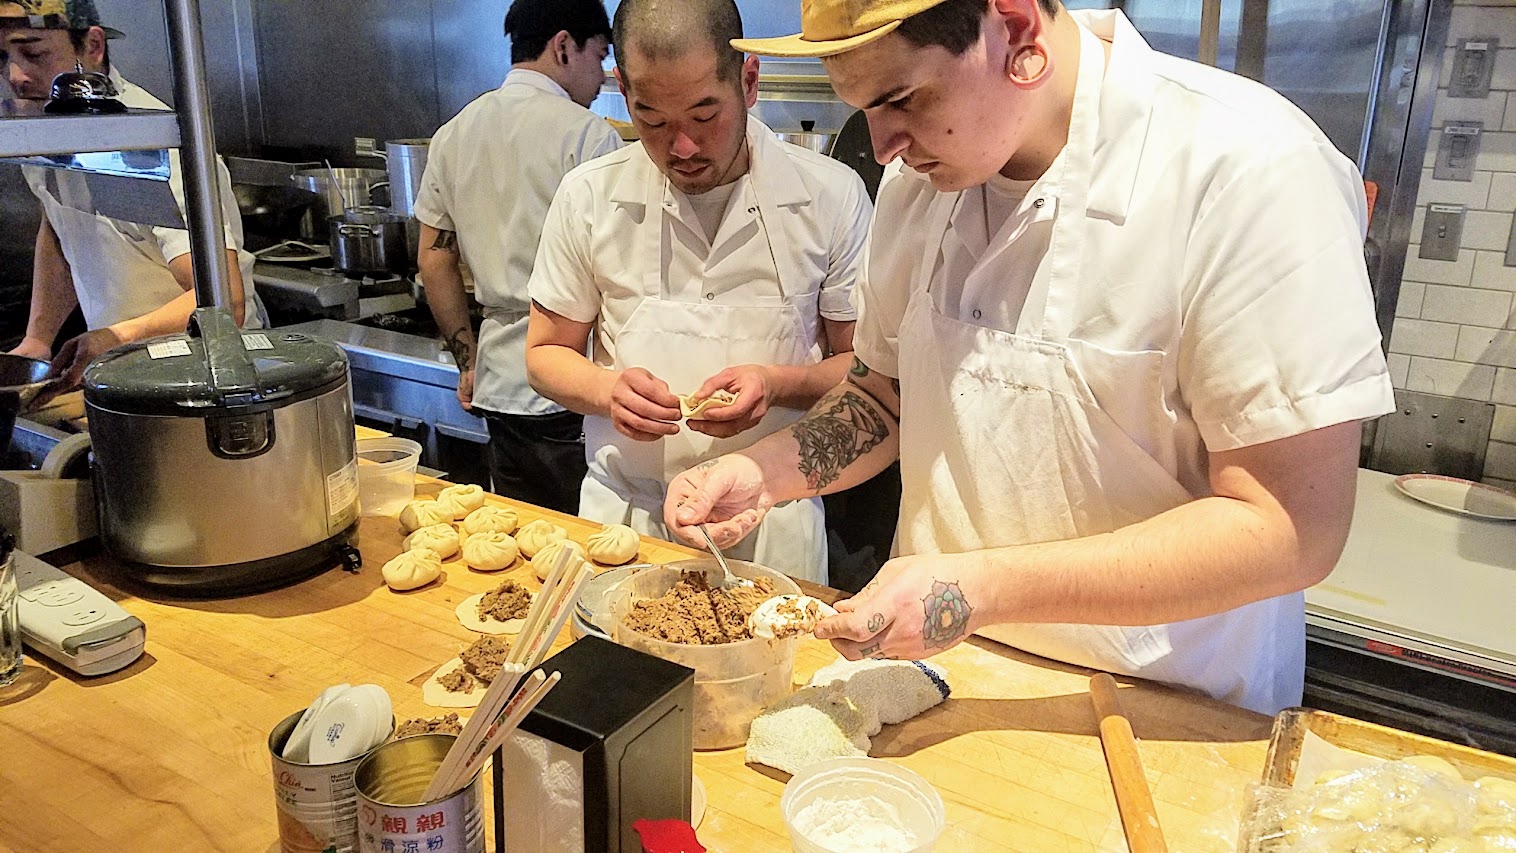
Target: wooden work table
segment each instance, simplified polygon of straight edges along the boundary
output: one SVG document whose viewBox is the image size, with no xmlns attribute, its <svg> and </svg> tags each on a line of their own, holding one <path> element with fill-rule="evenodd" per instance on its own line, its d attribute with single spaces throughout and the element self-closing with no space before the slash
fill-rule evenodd
<svg viewBox="0 0 1516 853">
<path fill-rule="evenodd" d="M 421 703 L 421 681 L 474 637 L 452 615 L 457 602 L 510 576 L 535 586 L 528 566 L 486 575 L 449 561 L 439 582 L 410 593 L 392 593 L 381 581 L 379 566 L 401 549 L 402 533 L 394 518 L 364 518 L 359 537 L 366 564 L 359 575 L 335 570 L 285 589 L 256 596 L 214 601 L 165 600 L 128 589 L 107 557 L 96 554 L 64 566 L 109 594 L 148 626 L 145 656 L 122 672 L 84 680 L 29 653 L 21 678 L 0 692 L 0 848 L 21 851 L 278 851 L 267 736 L 273 726 L 334 682 L 376 682 L 391 694 L 399 720 L 442 713 Z M 975 638 L 934 659 L 947 668 L 953 699 L 874 738 L 873 756 L 897 760 L 934 784 L 946 803 L 948 825 L 939 852 L 1125 850 L 1087 691 L 1088 674 Z M 1245 790 L 1263 768 L 1270 719 L 1166 688 L 1141 683 L 1121 691 L 1172 851 L 1232 851 Z M 785 775 L 745 764 L 738 749 L 695 755 L 695 771 L 708 790 L 709 807 L 698 833 L 706 847 L 724 853 L 789 849 L 778 805 Z M 797 656 L 797 681 L 836 657 L 828 644 L 807 639 Z M 520 504 L 523 522 L 550 516 L 581 542 L 599 526 Z M 645 539 L 639 559 L 654 562 L 685 558 L 695 551 Z M 442 484 L 424 480 L 417 495 L 432 493 Z"/>
</svg>

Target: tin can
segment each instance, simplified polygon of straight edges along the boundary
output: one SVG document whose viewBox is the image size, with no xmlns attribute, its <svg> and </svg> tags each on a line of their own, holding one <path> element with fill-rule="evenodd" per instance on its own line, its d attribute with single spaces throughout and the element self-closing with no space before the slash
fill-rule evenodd
<svg viewBox="0 0 1516 853">
<path fill-rule="evenodd" d="M 358 832 L 360 853 L 385 853 L 414 850 L 429 853 L 483 853 L 485 840 L 481 804 L 481 777 L 478 773 L 461 789 L 438 799 L 423 803 L 422 796 L 457 737 L 445 734 L 425 734 L 391 742 L 374 749 L 359 765 L 354 776 L 358 797 Z"/>
<path fill-rule="evenodd" d="M 353 780 L 357 767 L 369 753 L 339 763 L 312 764 L 289 761 L 282 757 L 283 748 L 304 710 L 289 715 L 272 730 L 268 743 L 271 757 L 281 853 L 354 853 L 357 849 L 357 795 Z"/>
</svg>

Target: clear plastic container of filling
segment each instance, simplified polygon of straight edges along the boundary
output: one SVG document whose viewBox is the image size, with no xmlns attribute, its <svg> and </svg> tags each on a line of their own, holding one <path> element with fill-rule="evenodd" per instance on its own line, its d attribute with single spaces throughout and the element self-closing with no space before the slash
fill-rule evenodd
<svg viewBox="0 0 1516 853">
<path fill-rule="evenodd" d="M 714 559 L 706 558 L 678 562 L 637 572 L 623 581 L 612 596 L 611 609 L 615 642 L 695 669 L 693 743 L 697 750 L 716 750 L 744 745 L 752 720 L 766 707 L 791 693 L 797 639 L 752 639 L 716 645 L 669 643 L 633 630 L 623 622 L 636 601 L 663 596 L 679 581 L 684 571 L 720 572 Z M 801 592 L 793 580 L 775 570 L 738 560 L 727 560 L 733 574 L 750 579 L 772 578 L 776 595 Z"/>
</svg>

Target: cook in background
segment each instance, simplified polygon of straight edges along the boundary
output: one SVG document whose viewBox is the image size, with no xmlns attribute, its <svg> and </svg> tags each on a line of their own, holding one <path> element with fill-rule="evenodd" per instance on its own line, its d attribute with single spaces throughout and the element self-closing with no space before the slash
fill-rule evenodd
<svg viewBox="0 0 1516 853">
<path fill-rule="evenodd" d="M 896 555 L 866 588 L 816 629 L 849 657 L 920 658 L 950 648 L 974 630 L 1059 661 L 1180 684 L 1267 714 L 1301 701 L 1304 657 L 1303 589 L 1328 575 L 1343 548 L 1353 510 L 1361 420 L 1392 411 L 1393 401 L 1362 252 L 1366 213 L 1361 177 L 1306 116 L 1277 94 L 1247 79 L 1154 52 L 1119 11 L 1070 12 L 1054 0 L 813 0 L 802 15 L 804 36 L 738 45 L 756 52 L 821 55 L 838 96 L 866 111 L 877 160 L 894 162 L 878 196 L 851 374 L 800 422 L 748 449 L 682 475 L 670 485 L 666 516 L 681 539 L 697 541 L 695 522 L 709 521 L 727 543 L 746 533 L 771 504 L 849 487 L 900 458 L 904 491 Z"/>
<path fill-rule="evenodd" d="M 586 108 L 600 91 L 611 26 L 601 0 L 516 0 L 505 15 L 504 30 L 510 40 L 512 66 L 501 87 L 474 100 L 435 133 L 414 211 L 422 227 L 418 264 L 430 309 L 461 372 L 457 395 L 462 406 L 484 417 L 490 434 L 490 469 L 495 493 L 576 515 L 579 484 L 585 472 L 582 416 L 536 394 L 527 382 L 525 359 L 528 312 L 527 286 L 548 206 L 563 176 L 576 166 L 620 147 L 615 129 Z M 477 342 L 471 327 L 460 262 L 470 267 L 484 316 Z"/>
<path fill-rule="evenodd" d="M 59 202 L 54 171 L 43 167 L 22 166 L 28 185 L 42 203 L 44 215 L 37 236 L 29 322 L 23 341 L 10 352 L 32 358 L 53 359 L 54 373 L 65 377 L 57 391 L 78 387 L 87 364 L 108 349 L 125 343 L 184 331 L 196 305 L 188 230 L 144 225 L 75 210 Z M 0 37 L 8 81 L 17 99 L 39 112 L 50 95 L 52 79 L 81 65 L 86 71 L 108 73 L 126 107 L 167 110 L 165 103 L 127 80 L 110 64 L 107 40 L 122 34 L 103 27 L 92 0 L 27 0 L 23 2 L 0 2 Z M 241 222 L 227 170 L 218 160 L 220 197 L 225 223 L 232 312 L 238 323 L 252 329 L 264 326 L 251 284 L 254 257 L 243 249 Z M 53 358 L 53 347 L 58 331 L 75 307 L 81 307 L 88 331 L 65 342 Z M 181 167 L 177 150 L 170 153 L 170 184 L 182 216 L 185 210 Z"/>
<path fill-rule="evenodd" d="M 624 0 L 615 12 L 616 75 L 642 143 L 582 167 L 566 177 L 549 213 L 530 287 L 532 308 L 527 360 L 533 387 L 586 417 L 589 472 L 583 483 L 580 514 L 595 521 L 627 523 L 645 534 L 665 536 L 660 505 L 668 479 L 688 466 L 741 447 L 794 421 L 847 369 L 854 317 L 848 297 L 857 281 L 870 206 L 859 176 L 837 161 L 779 141 L 768 127 L 746 113 L 757 99 L 758 60 L 731 49 L 729 39 L 741 36 L 742 21 L 732 0 Z M 804 578 L 825 580 L 826 568 L 822 506 L 813 496 L 777 508 L 737 556 Z M 736 393 L 737 402 L 680 425 L 679 393 L 707 397 L 720 388 Z M 593 361 L 583 354 L 592 330 L 595 336 Z"/>
</svg>

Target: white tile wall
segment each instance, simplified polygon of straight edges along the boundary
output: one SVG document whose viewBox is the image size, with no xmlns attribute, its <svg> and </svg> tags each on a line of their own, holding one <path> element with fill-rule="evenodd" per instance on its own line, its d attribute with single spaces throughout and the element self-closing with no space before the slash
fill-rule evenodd
<svg viewBox="0 0 1516 853">
<path fill-rule="evenodd" d="M 1391 339 L 1389 361 L 1392 381 L 1397 388 L 1498 403 L 1484 473 L 1486 481 L 1516 487 L 1516 316 L 1512 312 L 1516 289 L 1516 267 L 1504 266 L 1516 205 L 1516 0 L 1454 0 L 1439 97 L 1434 107 L 1433 130 L 1417 199 L 1418 207 Z M 1447 97 L 1446 88 L 1451 72 L 1454 45 L 1467 38 L 1498 38 L 1500 42 L 1489 98 L 1455 99 Z M 1483 121 L 1484 127 L 1472 182 L 1438 181 L 1431 177 L 1441 128 L 1448 121 Z M 1427 261 L 1418 257 L 1425 205 L 1455 204 L 1467 207 L 1458 261 Z"/>
</svg>

